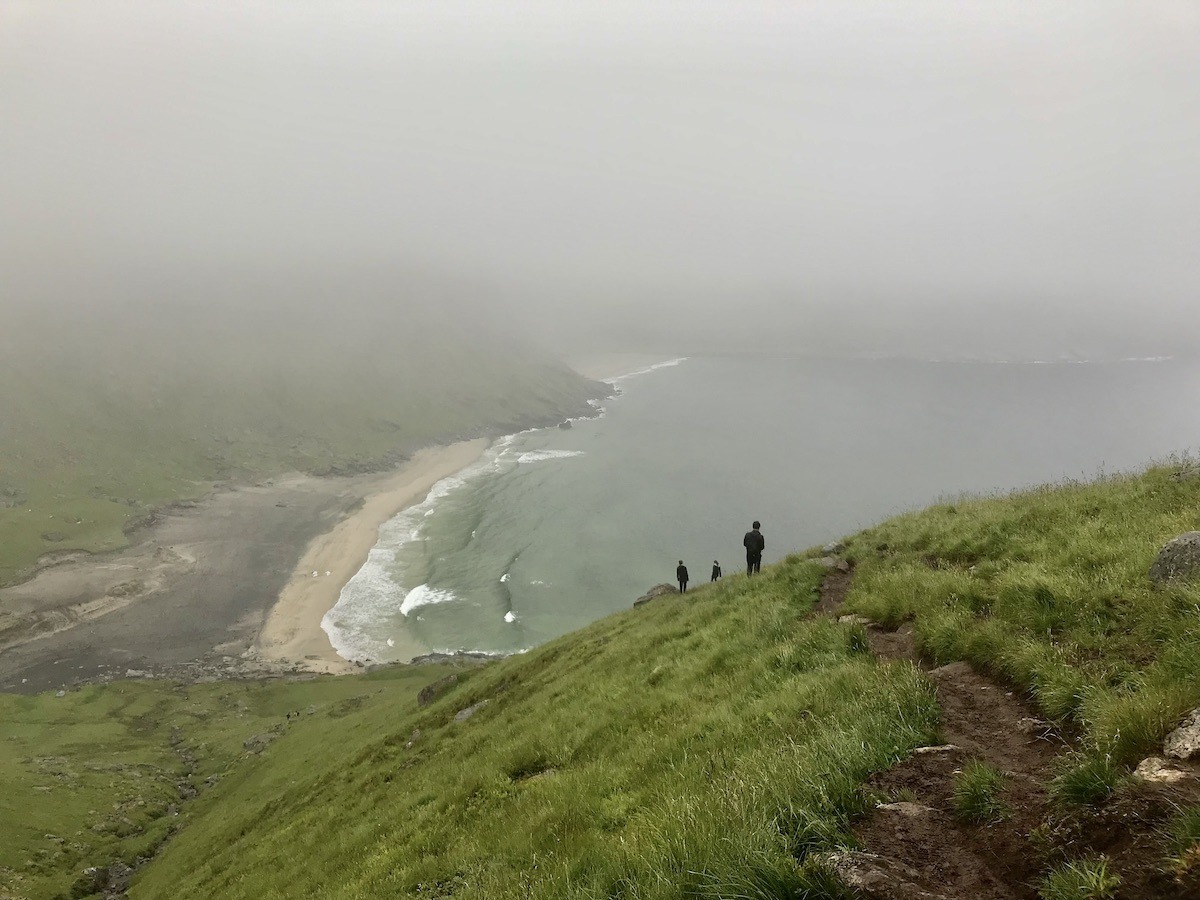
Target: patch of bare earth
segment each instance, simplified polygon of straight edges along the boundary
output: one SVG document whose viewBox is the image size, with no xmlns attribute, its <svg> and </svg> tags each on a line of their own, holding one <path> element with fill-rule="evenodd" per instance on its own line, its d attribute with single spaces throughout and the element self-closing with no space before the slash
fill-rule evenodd
<svg viewBox="0 0 1200 900">
<path fill-rule="evenodd" d="M 1037 898 L 1039 881 L 1050 867 L 1068 859 L 1105 854 L 1123 883 L 1115 897 L 1142 900 L 1153 898 L 1200 898 L 1200 885 L 1187 883 L 1165 870 L 1166 845 L 1161 829 L 1166 819 L 1184 802 L 1192 784 L 1200 791 L 1200 779 L 1167 785 L 1138 782 L 1098 813 L 1061 815 L 1048 803 L 1047 792 L 1060 753 L 1068 747 L 1063 738 L 1016 694 L 961 661 L 932 669 L 919 658 L 911 625 L 890 631 L 868 624 L 868 638 L 875 653 L 884 660 L 912 662 L 924 668 L 935 689 L 941 712 L 939 745 L 918 749 L 910 758 L 873 777 L 866 788 L 879 802 L 853 829 L 863 850 L 836 854 L 830 859 L 842 878 L 863 897 L 873 900 L 920 900 Z M 986 824 L 974 824 L 956 815 L 955 786 L 965 766 L 975 760 L 991 765 L 1003 775 L 1000 817 Z M 822 588 L 817 612 L 839 616 L 854 573 L 831 570 Z"/>
</svg>

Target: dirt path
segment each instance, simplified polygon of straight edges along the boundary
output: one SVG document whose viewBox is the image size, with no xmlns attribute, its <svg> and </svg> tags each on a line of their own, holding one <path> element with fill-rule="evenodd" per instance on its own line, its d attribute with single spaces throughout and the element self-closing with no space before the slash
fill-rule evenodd
<svg viewBox="0 0 1200 900">
<path fill-rule="evenodd" d="M 939 746 L 922 749 L 907 760 L 872 779 L 868 787 L 882 802 L 854 830 L 866 853 L 847 854 L 839 868 L 868 897 L 892 900 L 956 898 L 1034 898 L 1026 835 L 1045 817 L 1046 791 L 1054 758 L 1064 745 L 1051 728 L 1011 692 L 974 672 L 966 663 L 955 663 L 926 671 L 934 685 L 942 715 Z M 998 822 L 976 825 L 962 821 L 955 815 L 955 783 L 965 764 L 978 760 L 997 768 L 1004 779 L 1000 800 L 1008 814 Z M 911 626 L 891 632 L 868 626 L 868 638 L 875 653 L 884 660 L 921 664 Z M 852 583 L 853 573 L 834 570 L 824 579 L 817 612 L 838 616 Z"/>
<path fill-rule="evenodd" d="M 908 759 L 872 778 L 867 788 L 878 800 L 873 812 L 855 825 L 854 833 L 864 850 L 836 854 L 830 859 L 844 880 L 869 900 L 1036 900 L 1040 878 L 1049 866 L 1083 856 L 1106 856 L 1122 880 L 1114 900 L 1168 900 L 1200 897 L 1200 871 L 1174 877 L 1167 869 L 1163 825 L 1180 807 L 1200 802 L 1200 763 L 1170 763 L 1170 768 L 1180 777 L 1162 781 L 1135 778 L 1099 810 L 1053 808 L 1046 795 L 1060 755 L 1069 746 L 1059 733 L 1013 692 L 960 661 L 932 669 L 918 654 L 913 628 L 908 624 L 890 632 L 867 622 L 868 639 L 875 654 L 883 660 L 921 666 L 933 684 L 941 713 L 939 745 L 919 749 Z M 964 767 L 978 760 L 1002 774 L 1001 815 L 983 824 L 972 824 L 957 813 L 955 795 Z M 834 567 L 824 579 L 815 614 L 841 617 L 853 582 L 853 570 Z"/>
</svg>

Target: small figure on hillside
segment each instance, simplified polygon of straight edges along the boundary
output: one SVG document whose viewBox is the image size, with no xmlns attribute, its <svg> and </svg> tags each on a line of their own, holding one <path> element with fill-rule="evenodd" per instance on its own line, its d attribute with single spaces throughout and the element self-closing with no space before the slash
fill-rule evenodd
<svg viewBox="0 0 1200 900">
<path fill-rule="evenodd" d="M 760 521 L 753 521 L 752 530 L 745 534 L 743 544 L 746 549 L 747 567 L 747 575 L 752 575 L 760 571 L 762 554 L 765 548 L 765 540 L 760 531 Z"/>
<path fill-rule="evenodd" d="M 680 560 L 677 569 L 677 579 L 679 583 L 679 593 L 685 593 L 689 577 L 688 571 L 682 560 Z"/>
<path fill-rule="evenodd" d="M 722 570 L 718 561 L 714 559 L 712 571 L 711 581 L 716 581 L 722 577 Z"/>
</svg>

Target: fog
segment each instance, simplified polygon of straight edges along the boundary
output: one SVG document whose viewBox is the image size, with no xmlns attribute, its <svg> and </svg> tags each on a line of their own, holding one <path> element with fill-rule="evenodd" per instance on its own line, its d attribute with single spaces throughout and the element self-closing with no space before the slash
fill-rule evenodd
<svg viewBox="0 0 1200 900">
<path fill-rule="evenodd" d="M 56 4 L 0 1 L 0 304 L 70 311 L 138 303 L 335 304 L 350 295 L 381 304 L 430 306 L 451 298 L 565 352 L 585 349 L 1026 355 L 1186 353 L 1200 336 L 1195 310 L 1200 277 L 1200 7 L 1193 2 L 787 3 L 236 2 Z"/>
</svg>

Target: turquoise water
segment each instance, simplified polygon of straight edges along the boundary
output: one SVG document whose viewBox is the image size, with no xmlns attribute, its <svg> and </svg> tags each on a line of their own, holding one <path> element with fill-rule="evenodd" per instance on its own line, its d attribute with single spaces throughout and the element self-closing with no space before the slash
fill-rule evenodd
<svg viewBox="0 0 1200 900">
<path fill-rule="evenodd" d="M 337 649 L 349 658 L 391 660 L 411 637 L 429 649 L 510 652 L 526 649 L 629 605 L 655 583 L 673 581 L 677 561 L 684 558 L 695 584 L 706 581 L 715 558 L 731 573 L 745 566 L 741 540 L 753 519 L 761 519 L 767 543 L 764 564 L 863 527 L 891 514 L 965 491 L 991 491 L 1132 468 L 1200 446 L 1200 364 L 1177 360 L 1083 363 L 1012 364 L 696 357 L 623 380 L 600 418 L 514 436 L 498 443 L 476 467 L 438 485 L 428 501 L 387 524 L 369 562 L 344 591 L 325 623 Z"/>
</svg>

